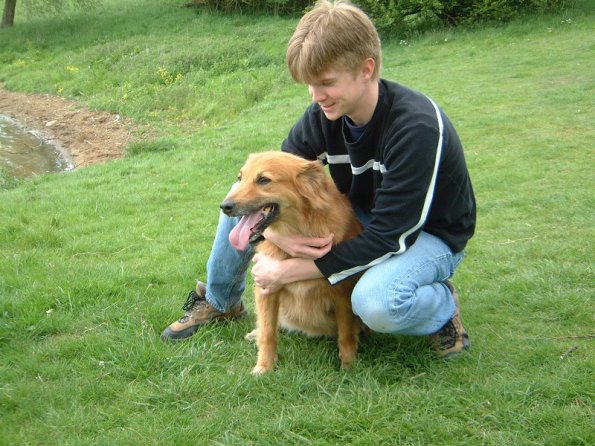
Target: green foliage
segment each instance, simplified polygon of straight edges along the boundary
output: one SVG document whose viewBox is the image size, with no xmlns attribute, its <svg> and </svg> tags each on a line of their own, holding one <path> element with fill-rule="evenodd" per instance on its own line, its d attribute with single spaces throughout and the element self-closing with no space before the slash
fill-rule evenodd
<svg viewBox="0 0 595 446">
<path fill-rule="evenodd" d="M 208 8 L 212 10 L 226 12 L 271 12 L 275 15 L 282 14 L 301 14 L 307 6 L 313 3 L 312 0 L 190 0 L 185 5 L 189 7 L 193 7 Z"/>
<path fill-rule="evenodd" d="M 22 8 L 26 17 L 30 17 L 42 15 L 50 16 L 69 11 L 78 9 L 93 10 L 101 5 L 102 0 L 18 0 L 18 4 L 22 3 L 22 5 L 18 6 L 19 10 Z"/>
<path fill-rule="evenodd" d="M 381 33 L 386 36 L 408 37 L 413 33 L 417 33 L 446 26 L 470 25 L 488 22 L 507 22 L 520 15 L 532 13 L 539 14 L 560 11 L 570 3 L 566 0 L 423 0 L 355 0 L 357 4 L 368 13 Z"/>
<path fill-rule="evenodd" d="M 31 91 L 39 90 L 72 98 L 88 98 L 92 106 L 135 118 L 144 123 L 159 122 L 175 134 L 182 126 L 196 129 L 234 119 L 245 110 L 261 102 L 289 80 L 284 63 L 284 47 L 293 26 L 291 19 L 276 17 L 265 23 L 256 16 L 222 16 L 204 11 L 200 14 L 159 1 L 150 2 L 153 6 L 143 21 L 128 21 L 125 17 L 138 15 L 139 1 L 118 3 L 118 8 L 103 7 L 91 20 L 80 11 L 72 11 L 61 18 L 37 17 L 5 31 L 0 37 L 4 51 L 0 51 L 0 79 L 10 88 Z M 222 97 L 216 92 L 226 89 L 227 95 Z M 59 67 L 48 72 L 48 64 Z"/>
<path fill-rule="evenodd" d="M 440 15 L 444 8 L 444 3 L 450 3 L 434 0 L 408 0 L 404 1 L 384 0 L 360 0 L 356 2 L 364 11 L 366 11 L 375 24 L 379 32 L 384 35 L 389 34 L 393 34 L 401 37 L 405 37 L 413 32 L 421 32 L 432 28 L 436 28 L 441 22 Z"/>
<path fill-rule="evenodd" d="M 570 4 L 572 0 L 459 0 L 443 2 L 444 3 L 439 15 L 444 22 L 456 25 L 461 24 L 467 24 L 482 23 L 488 21 L 507 22 L 516 17 L 523 14 L 540 14 L 545 13 L 560 12 Z"/>
<path fill-rule="evenodd" d="M 572 0 L 353 0 L 353 2 L 367 12 L 383 36 L 409 37 L 413 34 L 448 26 L 471 25 L 488 22 L 507 22 L 521 14 L 539 14 L 560 11 L 570 4 Z M 300 14 L 309 6 L 315 3 L 315 0 L 195 0 L 187 3 L 188 6 L 207 7 L 213 10 L 228 12 L 237 12 L 272 11 L 276 14 Z"/>
</svg>

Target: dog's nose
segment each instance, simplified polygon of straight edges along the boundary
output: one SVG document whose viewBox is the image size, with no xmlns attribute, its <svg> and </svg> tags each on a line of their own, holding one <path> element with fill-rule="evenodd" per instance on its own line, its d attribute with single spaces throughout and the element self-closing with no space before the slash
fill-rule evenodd
<svg viewBox="0 0 595 446">
<path fill-rule="evenodd" d="M 229 215 L 233 212 L 235 205 L 234 201 L 226 200 L 222 202 L 220 206 L 221 210 L 227 215 Z"/>
</svg>

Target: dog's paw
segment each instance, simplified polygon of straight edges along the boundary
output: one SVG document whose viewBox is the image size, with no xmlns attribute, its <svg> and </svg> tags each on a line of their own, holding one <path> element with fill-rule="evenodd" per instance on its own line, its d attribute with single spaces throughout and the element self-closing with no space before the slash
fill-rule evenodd
<svg viewBox="0 0 595 446">
<path fill-rule="evenodd" d="M 247 341 L 252 342 L 256 342 L 257 340 L 258 332 L 256 328 L 252 330 L 252 331 L 245 335 L 244 339 Z"/>
<path fill-rule="evenodd" d="M 271 368 L 258 365 L 256 365 L 252 370 L 252 372 L 251 372 L 253 376 L 261 376 L 265 374 L 271 370 Z"/>
<path fill-rule="evenodd" d="M 353 370 L 354 367 L 357 361 L 356 362 L 356 358 L 349 358 L 351 359 L 341 361 L 341 370 L 348 372 Z"/>
<path fill-rule="evenodd" d="M 348 372 L 352 370 L 352 362 L 342 362 L 341 365 L 341 369 L 344 371 Z"/>
</svg>

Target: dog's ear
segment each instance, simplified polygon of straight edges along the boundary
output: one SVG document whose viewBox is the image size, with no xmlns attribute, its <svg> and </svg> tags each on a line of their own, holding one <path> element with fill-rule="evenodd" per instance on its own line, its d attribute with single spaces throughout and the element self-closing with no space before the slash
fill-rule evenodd
<svg viewBox="0 0 595 446">
<path fill-rule="evenodd" d="M 325 201 L 327 193 L 327 183 L 328 179 L 323 166 L 319 161 L 304 161 L 298 174 L 296 177 L 295 182 L 296 188 L 299 194 L 308 200 L 313 208 L 325 207 L 328 205 Z"/>
</svg>

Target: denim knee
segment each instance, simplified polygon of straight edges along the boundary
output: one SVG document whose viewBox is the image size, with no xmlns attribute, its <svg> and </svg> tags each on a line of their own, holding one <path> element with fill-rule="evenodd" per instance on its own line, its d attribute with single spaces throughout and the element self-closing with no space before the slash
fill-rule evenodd
<svg viewBox="0 0 595 446">
<path fill-rule="evenodd" d="M 386 295 L 382 296 L 354 292 L 352 299 L 353 312 L 371 329 L 376 332 L 417 336 L 432 333 L 439 327 L 434 328 L 432 322 L 434 314 L 422 310 L 421 315 L 416 306 L 418 300 L 414 292 L 408 288 L 400 290 L 393 290 L 392 296 Z M 432 324 L 432 328 L 427 327 Z"/>
<path fill-rule="evenodd" d="M 365 325 L 374 331 L 385 333 L 393 333 L 394 331 L 395 320 L 394 315 L 391 316 L 389 309 L 386 305 L 386 300 L 382 299 L 370 299 L 369 293 L 358 293 L 354 290 L 352 297 L 352 309 L 355 314 L 362 319 Z"/>
</svg>

